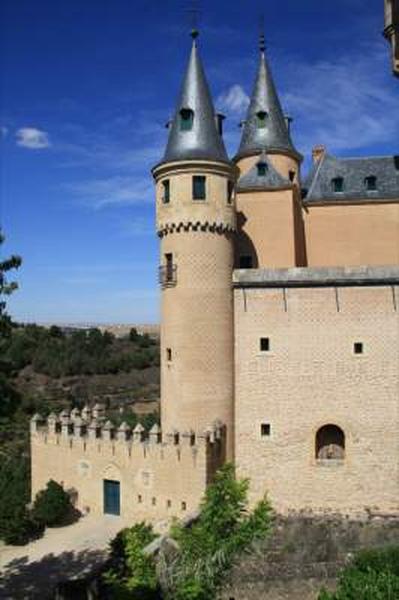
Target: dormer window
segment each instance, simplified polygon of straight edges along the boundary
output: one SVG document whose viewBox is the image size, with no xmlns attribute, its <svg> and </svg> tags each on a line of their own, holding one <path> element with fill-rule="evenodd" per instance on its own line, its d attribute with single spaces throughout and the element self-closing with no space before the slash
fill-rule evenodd
<svg viewBox="0 0 399 600">
<path fill-rule="evenodd" d="M 259 111 L 256 113 L 257 121 L 257 127 L 260 128 L 265 128 L 266 126 L 267 116 L 268 116 L 266 112 L 264 111 Z"/>
<path fill-rule="evenodd" d="M 344 179 L 341 177 L 337 177 L 332 179 L 332 188 L 333 192 L 338 193 L 340 193 L 344 191 Z"/>
<path fill-rule="evenodd" d="M 192 129 L 193 127 L 194 113 L 191 109 L 187 108 L 182 108 L 180 111 L 180 130 L 183 131 L 188 131 Z"/>
<path fill-rule="evenodd" d="M 266 162 L 265 162 L 262 161 L 257 164 L 257 171 L 258 177 L 262 177 L 266 176 L 268 167 Z"/>
<path fill-rule="evenodd" d="M 365 178 L 365 186 L 367 191 L 376 191 L 377 189 L 377 178 L 374 176 L 369 176 Z"/>
</svg>

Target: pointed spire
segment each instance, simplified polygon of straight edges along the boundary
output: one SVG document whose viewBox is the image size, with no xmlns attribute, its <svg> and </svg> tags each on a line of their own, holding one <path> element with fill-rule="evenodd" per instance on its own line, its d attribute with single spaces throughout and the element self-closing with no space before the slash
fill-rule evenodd
<svg viewBox="0 0 399 600">
<path fill-rule="evenodd" d="M 170 130 L 167 147 L 162 162 L 167 162 L 191 159 L 205 159 L 229 162 L 222 138 L 217 129 L 215 112 L 210 92 L 199 54 L 197 45 L 198 31 L 194 28 L 190 34 L 193 40 L 191 54 L 176 108 L 175 114 L 169 126 Z"/>
<path fill-rule="evenodd" d="M 258 70 L 246 118 L 243 125 L 243 131 L 240 146 L 235 160 L 243 157 L 257 154 L 263 151 L 278 151 L 287 152 L 301 158 L 292 142 L 270 69 L 265 53 L 266 46 L 264 33 L 262 31 L 259 42 L 260 58 Z"/>
</svg>

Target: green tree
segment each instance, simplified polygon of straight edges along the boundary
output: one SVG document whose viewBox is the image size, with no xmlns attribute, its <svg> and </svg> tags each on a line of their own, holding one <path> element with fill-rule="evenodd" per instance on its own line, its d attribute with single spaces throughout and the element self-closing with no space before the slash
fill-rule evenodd
<svg viewBox="0 0 399 600">
<path fill-rule="evenodd" d="M 52 480 L 50 480 L 47 484 L 46 488 L 38 493 L 35 499 L 32 511 L 32 514 L 35 520 L 47 526 L 51 527 L 64 524 L 67 517 L 73 509 L 68 495 L 58 483 Z"/>
<path fill-rule="evenodd" d="M 103 578 L 113 599 L 118 600 L 151 600 L 159 598 L 159 587 L 157 581 L 155 566 L 153 559 L 144 553 L 144 548 L 156 538 L 151 525 L 142 522 L 128 529 L 121 530 L 111 543 L 110 568 L 104 573 Z"/>
</svg>

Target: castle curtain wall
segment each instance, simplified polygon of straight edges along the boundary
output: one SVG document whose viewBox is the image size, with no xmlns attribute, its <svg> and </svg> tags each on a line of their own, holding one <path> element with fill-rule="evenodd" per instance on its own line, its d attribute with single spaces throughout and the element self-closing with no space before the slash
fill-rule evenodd
<svg viewBox="0 0 399 600">
<path fill-rule="evenodd" d="M 254 503 L 267 492 L 275 509 L 280 512 L 309 509 L 318 512 L 333 511 L 359 513 L 367 509 L 382 513 L 399 512 L 398 368 L 399 344 L 399 288 L 381 280 L 378 285 L 357 285 L 347 269 L 340 269 L 340 283 L 333 284 L 328 270 L 292 269 L 281 274 L 282 283 L 270 285 L 271 279 L 279 277 L 273 271 L 235 272 L 235 402 L 235 452 L 238 477 L 249 477 L 251 499 Z M 317 433 L 324 426 L 331 426 L 328 431 L 343 431 L 337 440 L 338 446 L 345 438 L 345 446 L 337 453 L 333 442 L 317 455 L 316 443 Z M 299 271 L 314 279 L 315 285 L 289 287 Z M 269 339 L 263 352 L 260 346 L 260 337 Z M 326 287 L 318 287 L 324 276 Z"/>
</svg>

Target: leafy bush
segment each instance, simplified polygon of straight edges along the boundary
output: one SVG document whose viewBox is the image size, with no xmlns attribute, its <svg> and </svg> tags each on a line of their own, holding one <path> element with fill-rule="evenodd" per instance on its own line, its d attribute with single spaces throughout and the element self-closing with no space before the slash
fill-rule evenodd
<svg viewBox="0 0 399 600">
<path fill-rule="evenodd" d="M 396 600 L 399 596 L 399 546 L 373 550 L 360 551 L 349 566 L 342 571 L 338 584 L 336 593 L 330 593 L 323 589 L 319 595 L 319 600 Z"/>
<path fill-rule="evenodd" d="M 69 496 L 57 482 L 50 480 L 47 484 L 46 488 L 38 493 L 35 499 L 32 512 L 34 519 L 46 526 L 50 527 L 64 524 L 66 518 L 70 515 L 73 510 Z"/>
<path fill-rule="evenodd" d="M 152 600 L 160 597 L 154 562 L 152 558 L 144 554 L 143 549 L 156 538 L 151 526 L 142 522 L 128 529 L 121 530 L 111 543 L 110 567 L 103 575 L 103 579 L 112 598 L 116 600 Z"/>
<path fill-rule="evenodd" d="M 199 518 L 189 529 L 177 524 L 173 527 L 172 534 L 180 546 L 180 551 L 165 574 L 166 592 L 168 598 L 175 600 L 210 600 L 214 597 L 224 574 L 230 567 L 236 555 L 248 549 L 254 541 L 265 537 L 269 531 L 271 521 L 269 504 L 264 500 L 259 503 L 251 514 L 247 509 L 248 480 L 235 480 L 233 465 L 227 464 L 219 470 L 212 485 L 208 487 L 201 505 Z"/>
</svg>

